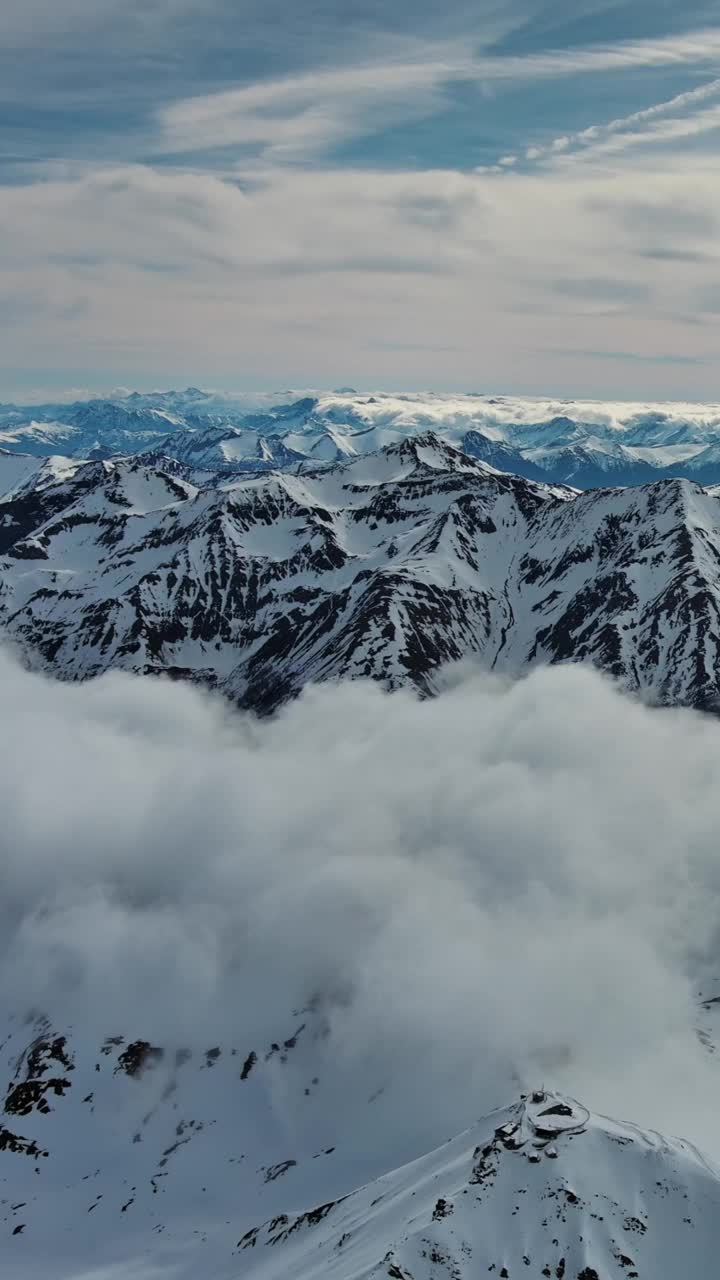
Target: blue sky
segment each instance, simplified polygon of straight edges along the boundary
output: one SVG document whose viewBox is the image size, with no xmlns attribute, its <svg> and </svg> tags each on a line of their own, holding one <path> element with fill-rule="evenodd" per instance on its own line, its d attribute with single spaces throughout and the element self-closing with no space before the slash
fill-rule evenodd
<svg viewBox="0 0 720 1280">
<path fill-rule="evenodd" d="M 344 0 L 3 0 L 0 15 L 0 396 L 61 387 L 149 386 L 188 382 L 230 387 L 352 384 L 640 397 L 716 398 L 720 288 L 720 3 L 592 0 L 446 0 Z"/>
</svg>

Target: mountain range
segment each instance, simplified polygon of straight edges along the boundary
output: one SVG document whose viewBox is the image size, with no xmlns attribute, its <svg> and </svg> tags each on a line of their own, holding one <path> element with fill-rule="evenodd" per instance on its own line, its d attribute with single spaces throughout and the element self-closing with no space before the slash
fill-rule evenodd
<svg viewBox="0 0 720 1280">
<path fill-rule="evenodd" d="M 154 450 L 189 464 L 233 474 L 257 470 L 295 470 L 361 455 L 428 431 L 497 468 L 541 482 L 587 488 L 648 483 L 661 478 L 688 478 L 704 485 L 720 483 L 719 405 L 649 404 L 527 399 L 481 395 L 358 393 L 351 390 L 242 394 L 209 392 L 190 387 L 184 391 L 124 394 L 72 403 L 52 403 L 30 406 L 0 405 L 0 448 L 40 456 L 58 455 L 96 459 Z"/>
<path fill-rule="evenodd" d="M 65 679 L 82 679 L 112 668 L 189 678 L 225 693 L 242 707 L 268 712 L 315 681 L 365 677 L 394 689 L 408 683 L 424 695 L 437 691 L 445 663 L 471 658 L 487 669 L 517 675 L 538 664 L 589 661 L 655 702 L 716 709 L 720 660 L 720 502 L 716 494 L 686 480 L 661 480 L 649 485 L 580 492 L 500 472 L 427 432 L 340 464 L 227 478 L 154 453 L 94 462 L 0 456 L 0 492 L 0 627 L 34 662 Z"/>
<path fill-rule="evenodd" d="M 315 682 L 362 679 L 428 696 L 441 692 L 458 660 L 513 678 L 543 664 L 590 662 L 651 703 L 720 709 L 720 497 L 710 481 L 717 425 L 712 410 L 554 406 L 475 397 L 361 397 L 352 392 L 225 399 L 191 390 L 47 408 L 28 423 L 13 406 L 0 410 L 0 631 L 34 667 L 75 682 L 115 669 L 187 680 L 217 691 L 242 708 L 267 716 Z M 469 1115 L 461 1133 L 438 1132 L 431 1110 L 401 1135 L 392 1122 L 413 1082 L 369 1068 L 346 1088 L 328 1002 L 343 1000 L 337 991 L 290 1008 L 266 1038 L 249 1039 L 232 1011 L 217 1038 L 167 1039 L 127 1014 L 104 1026 L 62 1008 L 18 1009 L 6 991 L 0 1051 L 6 1082 L 0 1131 L 0 1265 L 24 1280 L 276 1280 L 472 1280 L 484 1274 L 495 1280 L 663 1280 L 714 1275 L 720 1243 L 720 1170 L 691 1144 L 596 1114 L 567 1094 L 513 1078 L 489 1115 Z M 696 1034 L 711 1063 L 718 1044 L 718 999 L 699 1000 Z M 687 470 L 695 459 L 707 485 L 674 472 L 682 455 Z"/>
</svg>

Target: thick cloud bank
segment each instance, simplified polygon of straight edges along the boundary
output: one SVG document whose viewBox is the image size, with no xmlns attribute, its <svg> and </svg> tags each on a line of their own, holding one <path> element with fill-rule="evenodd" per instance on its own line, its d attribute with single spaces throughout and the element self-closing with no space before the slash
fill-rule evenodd
<svg viewBox="0 0 720 1280">
<path fill-rule="evenodd" d="M 695 1035 L 696 997 L 720 976 L 717 923 L 720 918 L 720 723 L 686 712 L 647 710 L 587 668 L 543 669 L 512 685 L 472 673 L 454 675 L 442 697 L 427 703 L 360 684 L 313 690 L 272 722 L 258 723 L 185 686 L 115 674 L 78 687 L 52 683 L 2 655 L 0 993 L 6 1007 L 46 1009 L 105 1034 L 122 1026 L 160 1041 L 209 1043 L 242 1027 L 245 1043 L 271 1036 L 292 1010 L 319 996 L 329 1009 L 330 1033 L 325 1050 L 347 1107 L 355 1080 L 406 1071 L 406 1102 L 386 1121 L 422 1140 L 449 1133 L 538 1078 L 568 1089 L 591 1105 L 690 1136 L 720 1152 L 720 1123 L 714 1117 L 718 1070 Z"/>
</svg>

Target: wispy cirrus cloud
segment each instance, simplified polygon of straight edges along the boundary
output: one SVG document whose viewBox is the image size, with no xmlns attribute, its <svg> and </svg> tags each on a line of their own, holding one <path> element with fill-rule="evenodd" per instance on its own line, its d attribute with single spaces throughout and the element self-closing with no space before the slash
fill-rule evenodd
<svg viewBox="0 0 720 1280">
<path fill-rule="evenodd" d="M 260 147 L 267 158 L 275 162 L 309 157 L 350 136 L 386 129 L 390 119 L 403 120 L 438 111 L 442 105 L 441 92 L 444 85 L 470 74 L 470 63 L 439 57 L 404 61 L 379 62 L 269 80 L 221 92 L 176 101 L 160 111 L 158 149 L 170 152 L 189 153 L 230 147 Z"/>
<path fill-rule="evenodd" d="M 641 363 L 659 351 L 675 356 L 652 368 L 656 393 L 688 395 L 682 367 L 698 359 L 693 395 L 711 387 L 710 330 L 695 323 L 697 287 L 720 278 L 715 212 L 720 203 L 714 153 L 720 121 L 720 31 L 705 0 L 688 0 L 681 14 L 652 0 L 582 0 L 571 9 L 552 0 L 488 0 L 481 12 L 467 0 L 449 0 L 441 15 L 431 0 L 312 0 L 312 41 L 305 12 L 287 0 L 244 0 L 241 22 L 234 0 L 148 0 L 141 11 L 118 0 L 67 0 L 64 26 L 48 0 L 8 0 L 0 15 L 0 92 L 6 165 L 0 148 L 0 315 L 4 305 L 4 357 L 11 371 L 44 368 L 55 384 L 63 370 L 84 383 L 96 367 L 104 383 L 185 376 L 214 381 L 251 372 L 258 383 L 419 382 L 475 387 L 479 378 L 520 390 L 608 390 L 608 379 L 596 380 L 599 359 L 581 354 L 606 349 L 617 375 L 613 391 L 646 394 Z M 638 375 L 612 352 L 638 351 Z M 51 31 L 52 58 L 36 31 Z M 539 316 L 547 348 L 539 355 Z M 17 302 L 32 297 L 32 315 Z"/>
<path fill-rule="evenodd" d="M 215 93 L 191 96 L 165 105 L 158 111 L 156 152 L 191 154 L 230 148 L 259 150 L 271 162 L 304 160 L 327 151 L 349 138 L 386 131 L 392 124 L 442 114 L 455 87 L 466 85 L 496 94 L 513 86 L 560 77 L 685 66 L 720 67 L 720 28 L 657 40 L 644 40 L 581 48 L 550 50 L 518 56 L 468 52 L 466 41 L 416 44 L 413 56 L 377 57 L 371 61 L 264 80 Z M 578 148 L 598 148 L 614 138 L 616 150 L 633 145 L 643 125 L 642 139 L 655 136 L 658 141 L 682 136 L 680 121 L 655 122 L 720 94 L 720 78 L 638 111 L 524 149 L 524 160 L 536 161 Z M 713 128 L 709 112 L 685 118 L 688 134 Z M 500 167 L 512 167 L 522 153 L 506 152 L 497 162 Z"/>
<path fill-rule="evenodd" d="M 704 67 L 716 65 L 720 56 L 720 30 L 716 27 L 706 27 L 653 39 L 619 40 L 582 47 L 552 48 L 519 56 L 507 55 L 477 61 L 485 75 L 496 80 L 523 78 L 537 79 L 549 76 L 654 68 L 691 66 Z"/>
<path fill-rule="evenodd" d="M 693 114 L 682 114 L 702 103 L 720 96 L 720 78 L 716 78 L 700 86 L 636 112 L 554 138 L 548 144 L 529 146 L 524 150 L 523 159 L 530 161 L 543 161 L 570 151 L 592 149 L 595 153 L 609 141 L 610 145 L 605 151 L 618 150 L 650 140 L 662 141 L 681 136 L 688 136 L 715 127 L 716 108 Z M 664 117 L 678 117 L 668 120 Z"/>
<path fill-rule="evenodd" d="M 565 163 L 582 162 L 587 160 L 596 161 L 604 157 L 611 157 L 628 150 L 663 146 L 669 147 L 713 133 L 720 129 L 720 103 L 692 115 L 664 120 L 651 120 L 645 128 L 602 137 L 585 150 L 566 155 Z"/>
</svg>

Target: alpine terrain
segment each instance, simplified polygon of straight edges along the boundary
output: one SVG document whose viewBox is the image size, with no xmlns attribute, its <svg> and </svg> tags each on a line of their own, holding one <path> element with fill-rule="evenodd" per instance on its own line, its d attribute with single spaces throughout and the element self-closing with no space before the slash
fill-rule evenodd
<svg viewBox="0 0 720 1280">
<path fill-rule="evenodd" d="M 539 664 L 580 661 L 594 664 L 656 702 L 715 709 L 720 667 L 720 502 L 714 492 L 682 479 L 583 492 L 507 474 L 426 432 L 340 463 L 231 477 L 153 452 L 110 460 L 35 459 L 9 453 L 0 457 L 0 626 L 34 663 L 67 680 L 83 679 L 113 668 L 183 677 L 217 688 L 243 707 L 269 711 L 313 681 L 366 677 L 392 688 L 409 683 L 425 695 L 438 689 L 442 664 L 470 657 L 488 669 L 515 674 Z"/>
<path fill-rule="evenodd" d="M 354 1135 L 339 1120 L 322 1010 L 314 1006 L 292 1015 L 276 1042 L 209 1046 L 201 1054 L 115 1033 L 95 1043 L 79 1032 L 53 1025 L 41 1016 L 10 1024 L 1 1050 L 7 1082 L 0 1138 L 0 1261 L 5 1274 L 40 1280 L 96 1275 L 219 1279 L 348 1277 L 405 1280 L 469 1280 L 480 1275 L 515 1280 L 672 1280 L 713 1275 L 720 1244 L 720 1170 L 688 1143 L 589 1113 L 579 1101 L 543 1088 L 518 1097 L 431 1151 L 411 1153 L 396 1166 L 382 1134 L 382 1114 L 397 1101 L 402 1081 L 369 1081 Z M 100 1257 L 104 1270 L 91 1270 Z"/>
<path fill-rule="evenodd" d="M 702 484 L 720 484 L 720 406 L 715 404 L 631 403 L 539 399 L 478 394 L 452 395 L 431 392 L 361 394 L 352 390 L 241 394 L 210 392 L 191 387 L 181 391 L 124 394 L 69 403 L 0 406 L 0 450 L 40 457 L 55 455 L 94 460 L 152 449 L 196 467 L 205 467 L 231 474 L 277 469 L 290 470 L 357 457 L 428 431 L 496 468 L 551 484 L 565 483 L 583 489 L 611 485 L 636 485 L 663 478 L 688 478 Z"/>
<path fill-rule="evenodd" d="M 0 0 L 0 1280 L 720 1280 L 720 380 L 720 0 L 299 0 Z"/>
</svg>

